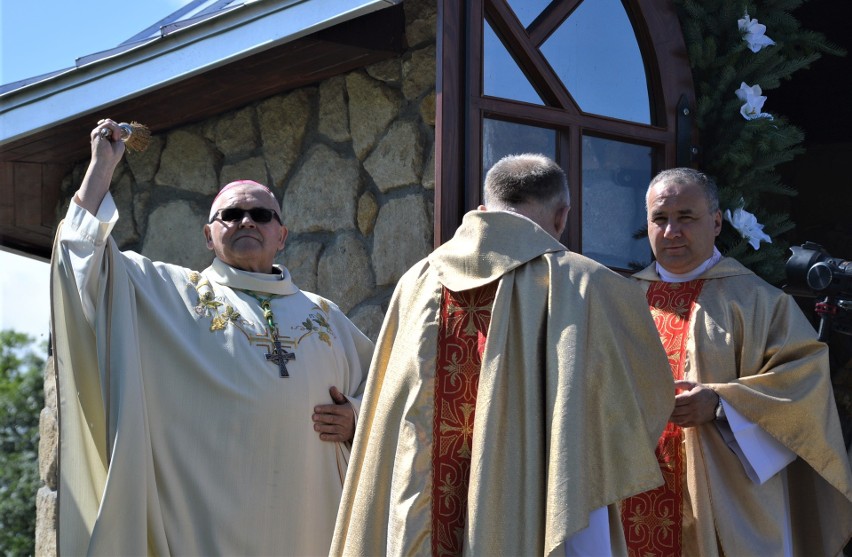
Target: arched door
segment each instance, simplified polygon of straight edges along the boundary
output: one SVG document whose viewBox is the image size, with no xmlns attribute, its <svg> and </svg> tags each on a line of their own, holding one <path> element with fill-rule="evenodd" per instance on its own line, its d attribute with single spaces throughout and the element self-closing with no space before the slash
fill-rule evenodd
<svg viewBox="0 0 852 557">
<path fill-rule="evenodd" d="M 436 137 L 436 246 L 452 236 L 464 213 L 480 204 L 483 174 L 504 154 L 540 151 L 556 160 L 569 175 L 572 203 L 568 229 L 562 239 L 568 247 L 616 269 L 627 270 L 650 261 L 650 249 L 644 236 L 644 192 L 652 176 L 663 168 L 690 164 L 692 139 L 690 111 L 694 97 L 689 67 L 678 19 L 669 1 L 636 0 L 439 0 L 438 39 L 438 88 Z"/>
</svg>

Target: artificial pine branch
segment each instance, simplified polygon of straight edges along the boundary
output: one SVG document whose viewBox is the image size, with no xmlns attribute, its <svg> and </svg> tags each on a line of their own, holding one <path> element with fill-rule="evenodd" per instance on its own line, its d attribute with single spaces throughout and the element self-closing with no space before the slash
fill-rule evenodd
<svg viewBox="0 0 852 557">
<path fill-rule="evenodd" d="M 700 169 L 715 179 L 720 187 L 721 210 L 735 209 L 744 202 L 748 211 L 753 213 L 773 240 L 772 244 L 762 243 L 756 251 L 728 224 L 724 225 L 717 244 L 724 253 L 737 259 L 767 280 L 776 284 L 784 278 L 787 244 L 782 236 L 793 227 L 782 200 L 796 194 L 795 189 L 781 182 L 777 168 L 803 152 L 804 133 L 772 109 L 772 97 L 765 92 L 774 90 L 824 55 L 845 55 L 843 49 L 828 42 L 822 34 L 802 28 L 793 13 L 803 2 L 799 0 L 675 0 L 692 69 L 696 96 L 695 121 L 701 140 L 702 163 Z M 767 100 L 763 110 L 773 115 L 772 119 L 745 120 L 740 113 L 741 103 L 735 93 L 741 83 L 760 86 Z M 768 27 L 766 34 L 776 42 L 756 53 L 748 49 L 736 22 L 746 13 Z"/>
</svg>

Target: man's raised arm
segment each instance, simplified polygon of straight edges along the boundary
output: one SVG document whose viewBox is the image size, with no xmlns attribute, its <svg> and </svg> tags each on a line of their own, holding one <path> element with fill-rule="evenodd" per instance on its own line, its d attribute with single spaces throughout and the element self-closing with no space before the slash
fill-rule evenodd
<svg viewBox="0 0 852 557">
<path fill-rule="evenodd" d="M 97 214 L 100 205 L 109 189 L 113 174 L 125 151 L 125 145 L 120 139 L 121 133 L 117 123 L 108 119 L 99 121 L 98 126 L 90 133 L 92 157 L 81 185 L 74 197 L 76 203 L 93 215 Z M 110 135 L 106 137 L 101 136 L 103 128 L 110 130 Z"/>
</svg>

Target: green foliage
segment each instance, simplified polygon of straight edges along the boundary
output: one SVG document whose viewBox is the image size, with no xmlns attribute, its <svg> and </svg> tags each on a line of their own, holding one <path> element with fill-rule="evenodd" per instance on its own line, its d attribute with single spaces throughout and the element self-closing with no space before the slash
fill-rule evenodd
<svg viewBox="0 0 852 557">
<path fill-rule="evenodd" d="M 42 372 L 46 360 L 32 348 L 33 340 L 27 335 L 4 329 L 0 333 L 0 555 L 33 555 L 34 551 L 36 493 L 40 485 L 38 465 L 39 416 L 44 404 Z"/>
<path fill-rule="evenodd" d="M 755 251 L 726 220 L 716 246 L 725 254 L 735 258 L 771 283 L 778 284 L 783 280 L 788 245 L 782 236 L 794 227 L 778 200 L 795 195 L 795 189 L 781 183 L 776 168 L 803 152 L 804 133 L 772 109 L 772 91 L 798 71 L 807 68 L 824 54 L 846 55 L 842 49 L 828 42 L 822 34 L 802 28 L 792 12 L 804 2 L 799 0 L 676 0 L 693 75 L 696 98 L 695 116 L 701 144 L 701 170 L 715 179 L 720 189 L 721 211 L 741 207 L 754 214 L 772 240 L 772 244 L 763 243 Z M 742 83 L 760 86 L 767 99 L 763 111 L 773 115 L 772 119 L 747 120 L 739 113 L 742 103 L 735 93 Z M 738 27 L 738 21 L 746 13 L 767 27 L 765 34 L 776 42 L 754 53 L 747 46 Z"/>
</svg>

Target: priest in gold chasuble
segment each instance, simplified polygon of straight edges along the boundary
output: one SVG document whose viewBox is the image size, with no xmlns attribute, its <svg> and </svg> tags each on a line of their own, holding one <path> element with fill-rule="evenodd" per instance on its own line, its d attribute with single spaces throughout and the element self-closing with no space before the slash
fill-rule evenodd
<svg viewBox="0 0 852 557">
<path fill-rule="evenodd" d="M 516 155 L 501 160 L 487 173 L 484 206 L 466 214 L 456 236 L 409 270 L 398 283 L 387 312 L 368 379 L 331 551 L 331 555 L 569 555 L 626 554 L 617 504 L 620 500 L 663 482 L 652 450 L 673 407 L 673 381 L 645 302 L 633 282 L 584 257 L 569 252 L 557 239 L 566 225 L 569 192 L 563 171 L 552 161 L 540 155 Z"/>
<path fill-rule="evenodd" d="M 204 233 L 215 256 L 211 267 L 198 271 L 120 251 L 110 234 L 118 215 L 108 190 L 112 172 L 124 152 L 115 123 L 107 119 L 92 132 L 92 161 L 57 236 L 52 265 L 53 316 L 60 417 L 60 466 L 58 543 L 59 555 L 327 555 L 373 345 L 332 302 L 296 287 L 286 268 L 274 265 L 274 257 L 284 246 L 287 230 L 280 221 L 280 207 L 270 189 L 246 180 L 225 185 L 214 201 Z"/>
<path fill-rule="evenodd" d="M 737 261 L 722 256 L 713 244 L 722 226 L 716 186 L 708 176 L 691 169 L 674 169 L 661 172 L 650 184 L 647 196 L 649 239 L 657 261 L 634 276 L 642 286 L 667 354 L 678 393 L 670 421 L 658 444 L 657 455 L 666 483 L 662 487 L 627 499 L 622 506 L 622 519 L 631 556 L 838 555 L 852 535 L 852 480 L 830 381 L 827 349 L 791 297 L 756 276 Z"/>
</svg>

